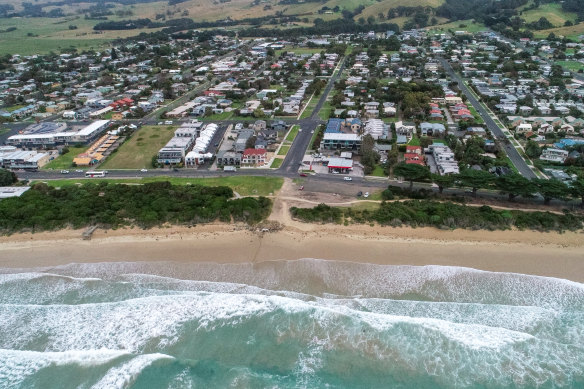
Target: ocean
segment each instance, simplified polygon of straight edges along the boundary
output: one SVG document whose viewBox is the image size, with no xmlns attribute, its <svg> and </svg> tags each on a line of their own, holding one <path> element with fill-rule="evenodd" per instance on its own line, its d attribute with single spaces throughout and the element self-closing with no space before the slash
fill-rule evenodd
<svg viewBox="0 0 584 389">
<path fill-rule="evenodd" d="M 143 263 L 132 262 L 77 264 L 41 269 L 0 269 L 0 388 L 358 388 L 584 388 L 584 284 L 558 279 L 507 273 L 495 273 L 457 267 L 424 266 L 388 266 L 307 259 L 295 261 L 277 261 L 252 264 L 184 264 L 169 262 Z"/>
</svg>

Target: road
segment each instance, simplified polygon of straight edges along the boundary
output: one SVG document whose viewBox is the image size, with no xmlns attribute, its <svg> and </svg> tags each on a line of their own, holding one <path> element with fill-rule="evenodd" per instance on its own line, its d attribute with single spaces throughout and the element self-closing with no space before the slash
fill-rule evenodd
<svg viewBox="0 0 584 389">
<path fill-rule="evenodd" d="M 500 140 L 500 142 L 509 158 L 520 173 L 525 177 L 531 179 L 537 178 L 537 177 L 513 145 L 508 140 L 503 132 L 480 103 L 475 97 L 459 75 L 455 73 L 449 63 L 443 58 L 439 58 L 440 61 L 444 69 L 452 79 L 456 81 L 459 87 L 468 100 L 481 116 L 484 120 L 488 128 L 495 137 Z"/>
</svg>

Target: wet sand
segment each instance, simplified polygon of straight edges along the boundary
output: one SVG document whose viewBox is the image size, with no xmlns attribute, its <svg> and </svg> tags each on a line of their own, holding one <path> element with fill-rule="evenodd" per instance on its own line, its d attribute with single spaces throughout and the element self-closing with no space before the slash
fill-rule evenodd
<svg viewBox="0 0 584 389">
<path fill-rule="evenodd" d="M 173 227 L 144 230 L 139 229 L 97 230 L 90 241 L 81 240 L 82 230 L 69 230 L 32 234 L 26 233 L 0 237 L 0 267 L 20 268 L 41 267 L 86 262 L 127 261 L 230 262 L 258 262 L 267 260 L 313 258 L 396 265 L 438 265 L 461 266 L 491 271 L 510 272 L 556 277 L 584 283 L 584 237 L 582 233 L 568 232 L 563 234 L 528 231 L 474 231 L 460 230 L 448 231 L 431 228 L 398 228 L 362 225 L 339 226 L 335 225 L 310 225 L 289 221 L 281 231 L 263 233 L 249 229 L 242 225 L 214 224 L 192 227 Z"/>
</svg>

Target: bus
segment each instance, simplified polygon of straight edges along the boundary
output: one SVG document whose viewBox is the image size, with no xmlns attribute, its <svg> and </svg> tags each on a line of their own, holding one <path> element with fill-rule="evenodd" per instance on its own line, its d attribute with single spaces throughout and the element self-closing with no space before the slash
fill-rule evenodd
<svg viewBox="0 0 584 389">
<path fill-rule="evenodd" d="M 105 172 L 103 171 L 89 171 L 85 173 L 85 177 L 88 178 L 94 178 L 105 177 Z"/>
</svg>

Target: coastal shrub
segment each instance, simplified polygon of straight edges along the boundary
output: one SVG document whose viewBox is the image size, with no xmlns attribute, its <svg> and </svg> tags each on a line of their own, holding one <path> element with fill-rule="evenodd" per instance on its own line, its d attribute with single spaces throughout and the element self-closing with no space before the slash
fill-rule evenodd
<svg viewBox="0 0 584 389">
<path fill-rule="evenodd" d="M 37 184 L 18 198 L 6 199 L 0 202 L 0 232 L 5 234 L 20 231 L 32 231 L 51 230 L 68 227 L 79 228 L 91 225 L 97 225 L 108 228 L 132 225 L 148 228 L 168 223 L 189 225 L 219 220 L 225 222 L 237 221 L 255 224 L 266 218 L 271 210 L 271 200 L 263 197 L 232 199 L 233 191 L 228 187 L 212 187 L 196 185 L 173 186 L 168 182 L 155 182 L 142 185 L 126 185 L 101 182 L 97 184 L 91 183 L 80 186 L 66 186 L 60 189 L 56 189 L 45 184 Z"/>
<path fill-rule="evenodd" d="M 512 228 L 548 231 L 581 230 L 583 226 L 584 217 L 570 213 L 558 214 L 547 212 L 530 212 L 511 210 L 497 210 L 487 206 L 476 207 L 463 205 L 450 202 L 440 202 L 428 200 L 410 200 L 401 202 L 383 202 L 377 210 L 363 210 L 348 208 L 335 208 L 322 204 L 313 208 L 291 208 L 292 215 L 299 220 L 307 222 L 340 223 L 348 219 L 356 223 L 367 224 L 374 222 L 386 226 L 397 226 L 406 225 L 414 227 L 423 226 L 432 226 L 440 228 L 453 228 L 497 230 L 504 230 Z"/>
</svg>

